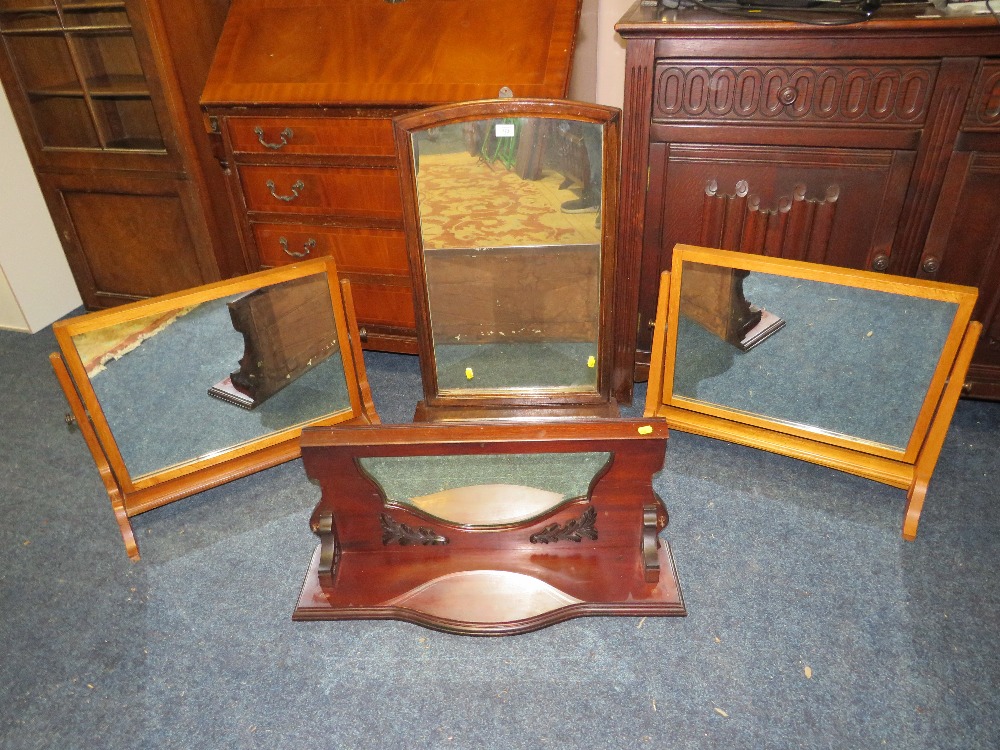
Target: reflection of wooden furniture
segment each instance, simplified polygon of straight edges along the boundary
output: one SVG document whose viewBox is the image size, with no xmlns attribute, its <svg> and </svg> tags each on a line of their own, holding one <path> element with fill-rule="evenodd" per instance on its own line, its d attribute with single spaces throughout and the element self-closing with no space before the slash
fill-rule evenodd
<svg viewBox="0 0 1000 750">
<path fill-rule="evenodd" d="M 537 341 L 545 339 L 567 341 L 593 341 L 597 339 L 600 283 L 600 248 L 596 245 L 573 246 L 434 249 L 427 252 L 425 263 L 429 276 L 433 277 L 433 324 L 436 341 L 467 343 Z"/>
<path fill-rule="evenodd" d="M 232 206 L 240 225 L 243 253 L 250 268 L 283 265 L 304 257 L 335 256 L 340 272 L 352 281 L 363 338 L 371 348 L 415 352 L 415 322 L 405 248 L 391 119 L 396 114 L 436 103 L 497 96 L 504 85 L 518 96 L 560 97 L 566 93 L 580 0 L 500 0 L 462 4 L 444 0 L 412 0 L 395 4 L 377 0 L 329 3 L 282 0 L 234 0 L 201 101 L 227 175 Z"/>
<path fill-rule="evenodd" d="M 671 271 L 662 274 L 645 413 L 647 417 L 663 417 L 671 427 L 779 453 L 837 469 L 907 490 L 907 502 L 903 525 L 903 538 L 914 540 L 926 491 L 944 441 L 982 326 L 969 319 L 976 300 L 976 289 L 786 260 L 679 245 L 674 248 Z M 815 281 L 954 304 L 954 319 L 933 367 L 933 374 L 926 393 L 917 394 L 920 408 L 906 446 L 897 448 L 830 431 L 827 425 L 792 423 L 678 395 L 674 390 L 678 327 L 686 271 L 703 263 L 725 268 Z M 803 352 L 805 358 L 831 357 L 828 378 L 837 378 L 837 365 L 857 351 L 849 346 L 841 350 Z M 911 336 L 911 328 L 904 331 L 879 331 L 879 335 Z M 874 385 L 890 390 L 897 385 L 891 382 Z M 756 352 L 766 357 L 766 345 Z M 903 366 L 916 366 L 913 362 L 903 362 Z"/>
<path fill-rule="evenodd" d="M 403 191 L 403 209 L 418 325 L 417 329 L 424 399 L 418 404 L 417 419 L 511 418 L 548 416 L 617 416 L 616 392 L 631 394 L 631 353 L 621 349 L 615 336 L 618 293 L 629 281 L 619 274 L 616 259 L 616 205 L 618 190 L 618 109 L 583 103 L 532 99 L 506 99 L 468 102 L 431 108 L 397 117 L 394 124 Z M 423 134 L 465 123 L 494 122 L 507 118 L 572 123 L 600 129 L 604 160 L 601 209 L 600 246 L 547 243 L 506 252 L 515 263 L 463 262 L 453 268 L 439 261 L 441 250 L 424 246 L 422 227 L 441 217 L 428 215 L 429 198 L 418 207 L 419 172 L 415 167 L 412 142 Z M 515 321 L 552 323 L 556 336 L 543 329 L 536 330 L 540 342 L 559 343 L 559 337 L 569 332 L 569 341 L 578 342 L 589 332 L 594 349 L 585 360 L 593 375 L 584 384 L 561 386 L 553 373 L 540 371 L 530 386 L 514 389 L 503 383 L 491 388 L 443 388 L 439 377 L 436 344 L 466 335 L 475 340 L 484 338 L 479 314 L 507 329 Z M 463 319 L 460 308 L 463 291 L 470 309 L 479 311 L 477 298 L 484 289 L 491 288 L 498 311 L 482 311 Z M 565 252 L 569 258 L 593 252 L 597 257 L 558 277 L 551 272 L 566 264 Z M 487 209 L 472 221 L 487 224 L 505 221 L 502 215 L 490 216 Z M 438 328 L 438 301 L 445 303 L 445 335 Z M 433 273 L 444 272 L 444 296 L 439 298 Z M 491 186 L 476 185 L 487 206 Z M 529 258 L 533 252 L 542 260 L 536 265 Z M 469 281 L 464 286 L 458 282 L 463 272 Z M 511 312 L 501 310 L 507 303 L 516 308 Z M 455 324 L 468 323 L 465 333 Z M 502 248 L 490 248 L 489 253 L 502 253 Z M 564 299 L 568 304 L 565 309 L 558 309 Z"/>
<path fill-rule="evenodd" d="M 110 499 L 129 557 L 139 559 L 139 552 L 129 518 L 133 516 L 221 484 L 298 457 L 302 423 L 274 429 L 258 438 L 243 441 L 134 477 L 127 468 L 117 439 L 90 380 L 73 339 L 126 323 L 177 312 L 193 306 L 300 278 L 319 277 L 327 289 L 338 340 L 352 343 L 340 348 L 349 404 L 344 410 L 309 420 L 309 424 L 370 424 L 379 422 L 371 400 L 351 304 L 349 282 L 336 283 L 336 267 L 330 259 L 320 259 L 286 268 L 262 272 L 55 323 L 53 327 L 61 351 L 49 357 L 77 424 L 96 463 Z M 170 440 L 182 425 L 156 423 L 161 416 L 150 412 L 139 402 L 133 410 L 153 427 L 162 430 L 157 440 Z M 201 414 L 188 414 L 190 424 L 184 426 L 197 431 Z M 248 412 L 245 419 L 257 419 Z M 183 325 L 183 318 L 172 325 Z"/>
<path fill-rule="evenodd" d="M 636 421 L 604 421 L 510 425 L 398 425 L 376 428 L 309 429 L 302 434 L 302 453 L 308 475 L 322 486 L 323 495 L 312 516 L 311 527 L 320 538 L 294 614 L 296 620 L 347 619 L 399 619 L 454 633 L 490 635 L 522 633 L 575 617 L 589 615 L 684 615 L 685 611 L 668 546 L 656 535 L 667 523 L 666 511 L 652 488 L 652 476 L 661 468 L 666 446 L 667 426 Z M 387 501 L 384 490 L 361 465 L 368 457 L 387 457 L 404 462 L 426 457 L 469 457 L 549 454 L 552 460 L 582 452 L 612 454 L 584 496 L 570 497 L 540 510 L 529 487 L 457 487 L 450 498 L 436 498 L 432 514 L 409 502 Z M 501 519 L 484 518 L 469 498 L 491 502 L 496 492 L 508 494 Z"/>
<path fill-rule="evenodd" d="M 1000 396 L 1000 177 L 1000 121 L 995 104 L 1000 93 L 1000 33 L 990 16 L 948 18 L 948 11 L 927 6 L 883 7 L 867 22 L 833 27 L 739 19 L 697 10 L 661 11 L 636 3 L 615 27 L 626 40 L 626 93 L 624 97 L 620 260 L 639 281 L 626 304 L 634 324 L 638 312 L 637 375 L 643 376 L 650 349 L 659 273 L 669 268 L 675 243 L 696 243 L 975 286 L 982 290 L 975 316 L 985 322 L 987 331 L 970 372 L 972 394 Z M 707 241 L 701 234 L 706 214 L 705 189 L 714 182 L 717 192 L 738 196 L 737 184 L 744 183 L 746 201 L 755 196 L 770 239 L 749 245 Z M 816 212 L 805 224 L 822 241 L 814 242 L 792 226 L 797 196 L 802 198 L 800 213 Z M 634 327 L 619 334 L 636 337 Z"/>
<path fill-rule="evenodd" d="M 0 0 L 0 75 L 85 305 L 103 307 L 186 288 L 246 271 L 241 257 L 230 254 L 235 244 L 235 226 L 224 200 L 224 186 L 201 126 L 197 100 L 228 5 L 227 0 L 124 0 L 109 3 L 92 0 Z"/>
<path fill-rule="evenodd" d="M 746 299 L 743 289 L 743 281 L 748 273 L 739 270 L 714 266 L 702 265 L 688 268 L 685 274 L 685 284 L 681 291 L 681 314 L 698 322 L 710 332 L 746 352 L 780 329 L 785 322 L 767 311 L 762 311 Z"/>
<path fill-rule="evenodd" d="M 218 385 L 208 390 L 209 394 L 248 409 L 254 408 L 338 351 L 339 344 L 331 306 L 327 279 L 322 276 L 313 276 L 255 290 L 227 304 L 234 328 L 243 335 L 245 348 L 239 368 Z"/>
</svg>

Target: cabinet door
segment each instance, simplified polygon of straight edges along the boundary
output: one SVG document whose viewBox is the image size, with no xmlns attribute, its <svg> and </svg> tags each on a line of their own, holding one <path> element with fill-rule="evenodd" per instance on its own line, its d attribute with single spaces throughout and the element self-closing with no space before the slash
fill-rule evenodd
<svg viewBox="0 0 1000 750">
<path fill-rule="evenodd" d="M 40 175 L 42 187 L 86 306 L 91 308 L 107 306 L 193 287 L 217 276 L 206 228 L 190 183 L 180 180 L 107 177 L 95 173 L 88 175 Z"/>
<path fill-rule="evenodd" d="M 978 287 L 981 293 L 972 317 L 982 322 L 984 329 L 968 378 L 971 395 L 1000 399 L 1000 61 L 990 61 L 981 67 L 954 152 L 949 162 L 938 203 L 920 262 L 918 276 Z"/>
<path fill-rule="evenodd" d="M 0 35 L 5 53 L 0 70 L 11 93 L 12 104 L 21 112 L 22 129 L 36 164 L 54 167 L 129 167 L 139 169 L 176 167 L 176 146 L 169 128 L 170 117 L 157 81 L 154 61 L 145 36 L 135 1 L 100 2 L 96 0 L 0 0 Z"/>
<path fill-rule="evenodd" d="M 889 270 L 892 240 L 898 223 L 915 157 L 912 151 L 866 149 L 669 143 L 653 143 L 650 147 L 650 169 L 640 293 L 640 348 L 648 348 L 652 340 L 648 324 L 655 316 L 656 284 L 660 270 L 669 268 L 673 245 L 684 243 L 784 257 L 862 269 Z"/>
</svg>

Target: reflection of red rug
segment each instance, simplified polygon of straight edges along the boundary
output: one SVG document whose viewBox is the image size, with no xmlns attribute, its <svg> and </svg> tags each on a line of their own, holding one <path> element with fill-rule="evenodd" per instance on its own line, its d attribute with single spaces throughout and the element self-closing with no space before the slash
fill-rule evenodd
<svg viewBox="0 0 1000 750">
<path fill-rule="evenodd" d="M 74 337 L 74 343 L 86 369 L 88 376 L 92 377 L 102 371 L 107 362 L 118 359 L 136 348 L 145 340 L 157 334 L 191 309 L 187 307 L 159 315 L 121 323 Z"/>
<path fill-rule="evenodd" d="M 525 245 L 554 245 L 599 243 L 601 230 L 595 225 L 595 214 L 563 214 L 560 209 L 561 203 L 578 197 L 573 191 L 559 189 L 562 177 L 553 173 L 545 173 L 540 180 L 524 180 L 498 163 L 491 166 L 468 153 L 430 154 L 422 156 L 418 176 L 421 225 L 424 247 L 428 249 Z"/>
</svg>

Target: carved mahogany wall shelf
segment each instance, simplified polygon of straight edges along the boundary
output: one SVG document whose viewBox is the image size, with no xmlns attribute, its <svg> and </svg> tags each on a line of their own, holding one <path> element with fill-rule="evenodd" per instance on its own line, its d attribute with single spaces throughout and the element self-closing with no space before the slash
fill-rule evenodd
<svg viewBox="0 0 1000 750">
<path fill-rule="evenodd" d="M 584 615 L 674 616 L 686 614 L 669 548 L 658 535 L 668 522 L 665 506 L 652 489 L 652 476 L 662 468 L 667 438 L 666 425 L 626 420 L 583 420 L 571 423 L 437 423 L 370 427 L 312 428 L 302 431 L 302 452 L 307 474 L 322 486 L 323 495 L 312 516 L 311 527 L 321 540 L 307 573 L 293 618 L 297 620 L 397 619 L 452 633 L 487 635 L 519 634 Z"/>
</svg>

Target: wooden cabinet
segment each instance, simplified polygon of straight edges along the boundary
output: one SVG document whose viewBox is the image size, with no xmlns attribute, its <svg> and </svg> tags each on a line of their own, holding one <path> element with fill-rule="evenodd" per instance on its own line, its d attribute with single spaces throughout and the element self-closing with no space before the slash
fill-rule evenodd
<svg viewBox="0 0 1000 750">
<path fill-rule="evenodd" d="M 202 130 L 196 101 L 229 3 L 221 0 L 139 0 L 0 0 L 0 74 L 82 298 L 87 307 L 104 307 L 142 297 L 162 294 L 247 271 L 239 254 L 231 254 L 236 230 L 224 200 L 223 182 L 214 168 L 210 146 Z"/>
<path fill-rule="evenodd" d="M 992 17 L 944 17 L 923 7 L 882 9 L 868 22 L 839 26 L 822 26 L 742 19 L 699 10 L 664 11 L 635 4 L 616 27 L 627 45 L 619 256 L 638 280 L 629 303 L 638 315 L 636 375 L 646 376 L 660 271 L 668 269 L 674 244 L 687 243 L 974 285 L 981 293 L 975 316 L 987 327 L 969 378 L 971 394 L 1000 396 L 1000 170 L 1000 33 Z"/>
<path fill-rule="evenodd" d="M 365 0 L 343 3 L 291 0 L 234 0 L 201 101 L 227 178 L 232 209 L 238 220 L 244 261 L 252 269 L 292 263 L 307 257 L 333 255 L 341 275 L 350 279 L 363 341 L 367 347 L 416 353 L 415 322 L 391 118 L 433 104 L 496 97 L 505 85 L 520 97 L 562 97 L 567 89 L 580 0 L 501 0 L 461 3 L 446 0 L 409 0 L 405 3 Z"/>
</svg>

